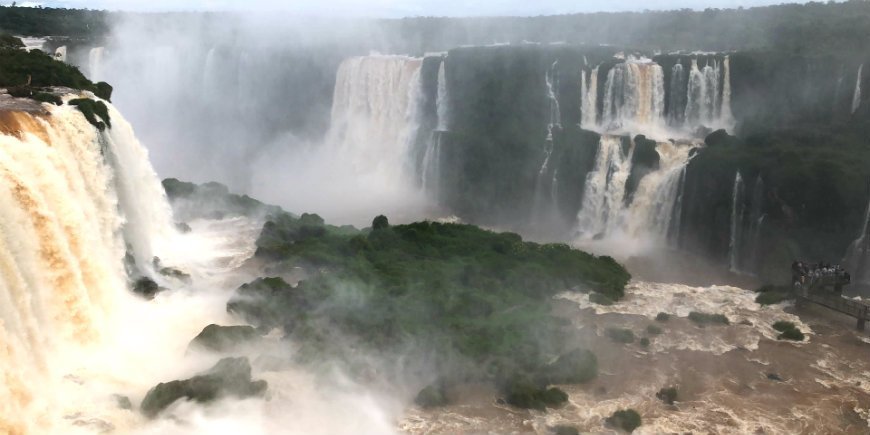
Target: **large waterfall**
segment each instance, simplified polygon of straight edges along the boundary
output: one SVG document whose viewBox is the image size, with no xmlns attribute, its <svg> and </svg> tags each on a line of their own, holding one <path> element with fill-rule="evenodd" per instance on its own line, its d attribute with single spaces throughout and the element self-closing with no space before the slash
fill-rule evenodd
<svg viewBox="0 0 870 435">
<path fill-rule="evenodd" d="M 619 226 L 619 216 L 624 204 L 625 186 L 631 171 L 631 156 L 632 148 L 626 153 L 623 148 L 623 144 L 621 138 L 613 136 L 602 136 L 596 158 L 595 166 L 587 176 L 582 205 L 578 217 L 578 229 L 583 237 L 597 237 Z"/>
<path fill-rule="evenodd" d="M 398 56 L 369 56 L 351 58 L 342 63 L 338 70 L 332 112 L 332 125 L 330 133 L 333 143 L 339 146 L 338 150 L 344 157 L 348 157 L 361 168 L 388 174 L 398 181 L 406 175 L 408 150 L 416 133 L 418 102 L 420 95 L 420 73 L 421 59 Z"/>
<path fill-rule="evenodd" d="M 157 239 L 174 234 L 163 191 L 128 123 L 110 106 L 112 128 L 100 134 L 75 107 L 44 105 L 43 109 L 26 112 L 0 112 L 0 275 L 0 378 L 0 432 L 13 434 L 36 433 L 68 433 L 56 426 L 74 407 L 86 405 L 71 395 L 70 365 L 77 364 L 82 351 L 100 345 L 112 331 L 107 325 L 116 313 L 118 301 L 128 296 L 124 269 L 125 241 L 131 245 L 137 258 L 148 259 L 162 246 Z"/>
</svg>

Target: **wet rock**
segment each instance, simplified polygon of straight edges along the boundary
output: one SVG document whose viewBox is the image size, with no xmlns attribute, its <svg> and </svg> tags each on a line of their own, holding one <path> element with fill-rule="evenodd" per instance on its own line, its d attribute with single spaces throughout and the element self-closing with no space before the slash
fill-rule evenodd
<svg viewBox="0 0 870 435">
<path fill-rule="evenodd" d="M 667 313 L 661 312 L 659 312 L 656 317 L 655 320 L 659 322 L 665 322 L 669 321 L 671 316 Z"/>
<path fill-rule="evenodd" d="M 161 383 L 151 389 L 146 395 L 140 407 L 141 412 L 149 418 L 153 418 L 177 400 L 183 398 L 200 403 L 207 403 L 224 396 L 231 396 L 242 398 L 263 395 L 267 387 L 266 381 L 260 380 L 254 381 L 251 377 L 251 367 L 247 358 L 224 358 L 209 370 L 189 379 Z"/>
<path fill-rule="evenodd" d="M 558 425 L 549 428 L 550 432 L 554 435 L 579 435 L 578 429 L 572 426 L 564 425 Z"/>
<path fill-rule="evenodd" d="M 113 397 L 115 401 L 118 408 L 125 410 L 132 410 L 133 406 L 131 400 L 126 396 L 115 394 Z"/>
<path fill-rule="evenodd" d="M 666 388 L 662 388 L 657 394 L 656 392 L 656 397 L 663 402 L 669 405 L 673 405 L 677 399 L 677 389 L 673 387 L 668 387 Z"/>
<path fill-rule="evenodd" d="M 567 402 L 568 396 L 565 392 L 557 388 L 547 388 L 529 380 L 521 377 L 509 381 L 503 389 L 505 394 L 505 401 L 509 404 L 516 407 L 526 409 L 535 409 L 540 411 L 544 411 L 548 408 L 555 408 Z"/>
<path fill-rule="evenodd" d="M 430 385 L 422 389 L 417 395 L 414 401 L 417 405 L 424 409 L 428 409 L 432 408 L 445 406 L 449 404 L 449 401 L 446 394 L 446 390 L 442 384 L 436 383 L 437 384 Z"/>
<path fill-rule="evenodd" d="M 192 229 L 189 224 L 188 224 L 184 222 L 177 222 L 175 225 L 176 229 L 183 234 L 189 233 L 193 230 Z"/>
<path fill-rule="evenodd" d="M 778 382 L 784 382 L 784 379 L 779 376 L 778 374 L 774 373 L 768 373 L 767 375 L 767 379 Z"/>
<path fill-rule="evenodd" d="M 140 277 L 133 283 L 132 288 L 133 292 L 147 299 L 153 299 L 157 293 L 163 290 L 158 285 L 153 279 L 146 277 Z"/>
<path fill-rule="evenodd" d="M 617 411 L 605 420 L 606 424 L 611 427 L 621 429 L 629 433 L 633 432 L 637 427 L 641 426 L 642 422 L 640 415 L 634 409 L 629 409 L 625 410 L 621 410 Z"/>
<path fill-rule="evenodd" d="M 596 355 L 591 351 L 584 349 L 577 349 L 561 356 L 554 362 L 545 368 L 548 383 L 553 384 L 576 384 L 588 382 L 597 376 L 598 361 Z"/>
<path fill-rule="evenodd" d="M 256 342 L 260 337 L 256 330 L 250 326 L 222 326 L 214 324 L 210 324 L 203 329 L 190 343 L 189 348 L 199 348 L 217 352 L 224 352 L 233 350 L 242 344 Z"/>
</svg>

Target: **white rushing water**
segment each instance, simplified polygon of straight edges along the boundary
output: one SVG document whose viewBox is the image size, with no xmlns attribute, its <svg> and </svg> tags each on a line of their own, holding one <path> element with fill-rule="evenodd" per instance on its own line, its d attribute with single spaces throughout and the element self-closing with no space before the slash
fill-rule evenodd
<svg viewBox="0 0 870 435">
<path fill-rule="evenodd" d="M 630 58 L 624 63 L 617 64 L 609 71 L 606 79 L 602 114 L 600 122 L 600 126 L 610 131 L 638 131 L 642 128 L 655 128 L 660 126 L 664 112 L 664 76 L 661 66 L 645 58 Z"/>
<path fill-rule="evenodd" d="M 56 49 L 54 54 L 54 58 L 59 61 L 64 62 L 68 61 L 67 60 L 67 47 L 65 46 L 61 46 Z"/>
<path fill-rule="evenodd" d="M 419 132 L 424 95 L 422 91 L 420 72 L 422 59 L 403 56 L 372 55 L 345 59 L 338 68 L 334 90 L 330 129 L 322 142 L 309 144 L 301 150 L 279 146 L 264 154 L 252 165 L 258 169 L 254 174 L 253 191 L 255 196 L 268 202 L 281 204 L 288 209 L 315 211 L 331 222 L 364 226 L 369 224 L 374 216 L 385 214 L 397 222 L 419 219 L 429 201 L 415 180 L 420 180 L 420 174 L 415 173 L 412 152 Z M 435 173 L 440 160 L 437 137 L 434 137 L 427 161 L 430 174 Z M 314 189 L 310 183 L 314 180 L 321 180 Z"/>
<path fill-rule="evenodd" d="M 642 175 L 632 197 L 626 198 L 626 184 L 632 172 L 632 156 L 634 144 L 625 153 L 622 137 L 604 135 L 601 139 L 595 165 L 587 176 L 583 199 L 577 218 L 576 227 L 580 242 L 585 244 L 592 240 L 605 244 L 617 245 L 632 250 L 642 250 L 644 246 L 667 244 L 669 235 L 678 228 L 681 209 L 681 193 L 685 170 L 691 151 L 695 145 L 666 142 L 657 142 L 656 151 L 659 155 L 659 168 Z"/>
<path fill-rule="evenodd" d="M 89 353 L 116 339 L 114 324 L 127 313 L 123 307 L 133 298 L 127 293 L 123 263 L 126 248 L 120 234 L 137 235 L 130 240 L 135 255 L 149 261 L 159 237 L 174 237 L 161 186 L 147 162 L 147 155 L 120 114 L 109 105 L 114 128 L 100 134 L 75 107 L 45 105 L 46 113 L 3 112 L 0 119 L 5 134 L 0 134 L 0 272 L 4 276 L 0 283 L 0 378 L 0 432 L 13 434 L 36 433 L 74 433 L 63 425 L 74 424 L 71 409 L 88 406 L 97 399 L 79 396 L 77 366 L 97 370 L 105 365 L 85 363 Z"/>
<path fill-rule="evenodd" d="M 598 67 L 596 66 L 589 73 L 581 72 L 581 107 L 582 115 L 581 126 L 588 128 L 596 125 L 597 121 L 598 79 Z"/>
</svg>

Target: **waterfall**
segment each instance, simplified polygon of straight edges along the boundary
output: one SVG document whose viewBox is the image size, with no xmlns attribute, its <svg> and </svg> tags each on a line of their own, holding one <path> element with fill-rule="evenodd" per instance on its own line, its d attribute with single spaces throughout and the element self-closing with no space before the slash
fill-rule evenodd
<svg viewBox="0 0 870 435">
<path fill-rule="evenodd" d="M 446 76 L 446 58 L 441 61 L 437 77 L 436 111 L 437 113 L 437 125 L 436 130 L 441 131 L 447 131 L 449 127 L 449 97 Z"/>
<path fill-rule="evenodd" d="M 657 143 L 656 151 L 659 155 L 659 168 L 642 176 L 630 202 L 626 203 L 626 183 L 632 171 L 633 146 L 627 155 L 623 150 L 623 143 L 620 137 L 603 135 L 601 139 L 595 165 L 587 176 L 584 194 L 577 220 L 577 231 L 583 239 L 600 238 L 619 234 L 635 239 L 641 238 L 658 243 L 667 243 L 669 233 L 678 228 L 682 205 L 681 196 L 686 167 L 690 159 L 689 154 L 695 145 L 666 142 Z"/>
<path fill-rule="evenodd" d="M 731 127 L 734 123 L 734 119 L 731 107 L 731 97 L 730 60 L 730 56 L 726 56 L 723 61 L 724 75 L 722 85 L 723 86 L 720 113 L 720 122 L 726 127 Z"/>
<path fill-rule="evenodd" d="M 702 69 L 699 68 L 697 59 L 693 59 L 689 75 L 685 121 L 689 126 L 708 125 L 715 120 L 721 112 L 719 88 L 719 65 L 714 61 L 712 66 L 708 64 Z M 730 105 L 730 91 L 729 93 L 729 107 Z"/>
<path fill-rule="evenodd" d="M 335 87 L 329 136 L 332 146 L 336 147 L 335 151 L 360 173 L 378 174 L 393 182 L 400 182 L 407 177 L 408 154 L 419 125 L 419 108 L 422 97 L 420 78 L 421 59 L 398 56 L 377 56 L 347 58 L 339 67 Z"/>
<path fill-rule="evenodd" d="M 852 101 L 851 109 L 851 113 L 855 113 L 860 106 L 861 102 L 861 82 L 862 76 L 863 64 L 861 64 L 858 69 L 855 88 Z"/>
<path fill-rule="evenodd" d="M 634 236 L 648 235 L 664 242 L 672 226 L 681 189 L 681 181 L 685 172 L 692 146 L 678 145 L 671 142 L 661 142 L 657 144 L 656 150 L 660 157 L 659 169 L 644 176 L 641 180 L 634 194 L 634 198 L 628 209 L 625 220 L 625 226 L 628 234 Z"/>
<path fill-rule="evenodd" d="M 748 267 L 744 264 L 744 270 L 756 271 L 760 256 L 762 230 L 764 222 L 766 216 L 763 212 L 764 200 L 764 182 L 759 174 L 753 186 L 753 192 L 750 201 L 750 210 L 749 214 L 750 224 L 748 239 L 745 245 L 748 256 Z"/>
<path fill-rule="evenodd" d="M 88 62 L 89 79 L 94 82 L 103 81 L 102 64 L 102 60 L 104 52 L 104 47 L 94 47 L 89 51 Z"/>
<path fill-rule="evenodd" d="M 557 91 L 559 85 L 558 70 L 558 61 L 555 61 L 545 74 L 546 95 L 549 105 L 549 117 L 547 127 L 547 135 L 543 145 L 544 157 L 536 179 L 535 192 L 532 214 L 532 220 L 538 224 L 553 225 L 556 214 L 556 171 L 549 168 L 554 149 L 554 142 L 553 131 L 555 127 L 561 129 L 561 114 Z"/>
<path fill-rule="evenodd" d="M 684 66 L 680 63 L 676 63 L 672 69 L 669 93 L 668 110 L 668 124 L 672 126 L 681 126 L 685 120 L 686 100 L 686 91 L 687 87 Z"/>
<path fill-rule="evenodd" d="M 590 71 L 587 78 L 586 72 L 581 72 L 581 127 L 587 129 L 591 129 L 595 127 L 597 122 L 598 79 L 598 68 L 597 66 Z"/>
<path fill-rule="evenodd" d="M 56 49 L 54 54 L 54 58 L 59 61 L 64 62 L 68 61 L 67 60 L 67 47 L 65 46 L 61 46 Z"/>
<path fill-rule="evenodd" d="M 605 84 L 604 109 L 602 116 L 601 127 L 610 130 L 616 130 L 638 126 L 655 126 L 661 122 L 664 111 L 664 76 L 662 68 L 657 64 L 647 59 L 639 59 L 631 58 L 624 63 L 617 64 L 610 70 Z"/>
<path fill-rule="evenodd" d="M 743 200 L 743 192 L 744 188 L 741 173 L 738 171 L 735 178 L 732 195 L 732 208 L 730 224 L 729 259 L 730 271 L 739 273 L 741 264 L 740 259 L 741 244 L 743 224 L 744 205 Z"/>
<path fill-rule="evenodd" d="M 589 238 L 605 234 L 608 229 L 614 228 L 618 225 L 619 215 L 624 203 L 626 181 L 631 173 L 631 158 L 633 147 L 628 153 L 624 153 L 621 138 L 616 136 L 602 136 L 600 142 L 596 157 L 595 165 L 587 176 L 581 207 L 577 219 L 577 228 L 581 236 Z"/>
<path fill-rule="evenodd" d="M 561 128 L 561 116 L 560 107 L 557 94 L 557 90 L 559 85 L 558 80 L 558 74 L 557 69 L 558 65 L 558 61 L 555 61 L 545 75 L 545 80 L 547 92 L 547 97 L 549 101 L 549 112 L 548 135 L 547 140 L 552 142 L 552 131 L 554 127 Z"/>
<path fill-rule="evenodd" d="M 120 297 L 125 297 L 124 244 L 121 234 L 136 233 L 144 237 L 132 242 L 139 250 L 154 246 L 144 233 L 170 223 L 168 209 L 159 181 L 154 177 L 145 152 L 120 114 L 109 105 L 113 128 L 100 134 L 75 107 L 43 105 L 44 112 L 0 112 L 0 214 L 0 379 L 0 433 L 66 433 L 57 427 L 76 400 L 65 394 L 70 365 L 84 350 L 100 344 L 111 331 L 106 327 Z"/>
<path fill-rule="evenodd" d="M 682 224 L 683 200 L 685 190 L 686 170 L 687 172 L 688 161 L 683 166 L 680 172 L 678 183 L 679 184 L 677 196 L 672 213 L 671 224 L 667 236 L 669 245 L 679 246 Z"/>
</svg>

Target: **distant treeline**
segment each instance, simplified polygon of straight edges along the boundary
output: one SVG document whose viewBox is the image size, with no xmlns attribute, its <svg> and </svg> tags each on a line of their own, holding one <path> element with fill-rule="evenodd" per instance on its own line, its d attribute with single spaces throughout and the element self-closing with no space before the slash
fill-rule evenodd
<svg viewBox="0 0 870 435">
<path fill-rule="evenodd" d="M 558 42 L 577 44 L 608 44 L 648 50 L 783 50 L 794 53 L 864 52 L 870 43 L 870 3 L 864 0 L 852 0 L 841 3 L 810 3 L 751 8 L 630 12 L 578 14 L 532 17 L 452 18 L 419 17 L 396 20 L 380 20 L 371 25 L 360 26 L 360 31 L 371 35 L 356 35 L 348 44 L 359 44 L 361 36 L 374 49 L 421 54 L 427 51 L 441 51 L 467 44 L 519 43 L 525 41 L 549 43 Z M 98 38 L 107 34 L 110 12 L 84 10 L 13 7 L 0 7 L 0 31 L 23 36 L 66 36 L 76 38 Z M 220 22 L 227 17 L 222 14 L 204 14 Z M 154 20 L 162 20 L 173 14 L 153 14 Z"/>
<path fill-rule="evenodd" d="M 39 8 L 8 6 L 0 6 L 0 32 L 23 36 L 65 36 L 73 38 L 86 38 L 102 36 L 108 31 L 107 12 L 92 10 L 48 8 Z"/>
</svg>

